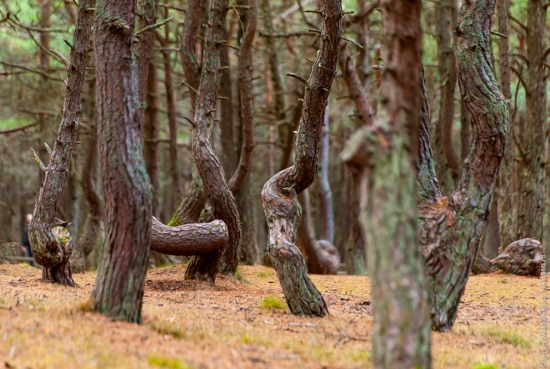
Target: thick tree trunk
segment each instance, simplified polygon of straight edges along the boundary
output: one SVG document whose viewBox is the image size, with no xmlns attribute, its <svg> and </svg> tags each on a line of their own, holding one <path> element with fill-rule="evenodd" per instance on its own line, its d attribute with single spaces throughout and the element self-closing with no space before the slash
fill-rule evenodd
<svg viewBox="0 0 550 369">
<path fill-rule="evenodd" d="M 29 238 L 35 260 L 44 267 L 43 279 L 71 286 L 75 286 L 71 276 L 69 259 L 71 255 L 73 246 L 70 234 L 65 230 L 59 229 L 54 231 L 56 213 L 67 178 L 71 159 L 76 143 L 77 132 L 80 122 L 82 94 L 91 29 L 92 19 L 92 1 L 84 0 L 79 3 L 77 23 L 75 29 L 68 70 L 62 121 L 60 125 L 49 163 L 45 171 L 45 178 L 36 202 L 32 220 L 29 226 Z"/>
<path fill-rule="evenodd" d="M 317 171 L 318 156 L 324 113 L 333 79 L 335 75 L 341 34 L 342 7 L 340 0 L 326 0 L 319 11 L 323 19 L 321 48 L 313 65 L 310 77 L 307 81 L 301 120 L 299 125 L 295 148 L 296 164 L 278 173 L 265 184 L 261 194 L 269 230 L 268 253 L 276 271 L 288 304 L 292 313 L 323 316 L 329 313 L 323 297 L 308 277 L 303 257 L 294 244 L 296 226 L 300 219 L 300 213 L 297 195 L 311 185 Z"/>
<path fill-rule="evenodd" d="M 450 329 L 456 317 L 457 309 L 478 250 L 479 241 L 484 231 L 491 204 L 493 192 L 505 146 L 509 128 L 508 108 L 504 97 L 499 90 L 491 67 L 489 43 L 492 17 L 495 4 L 494 0 L 478 0 L 463 3 L 457 30 L 457 41 L 455 45 L 460 90 L 471 120 L 473 130 L 469 156 L 463 167 L 461 177 L 456 189 L 449 197 L 442 197 L 432 204 L 420 204 L 421 225 L 420 236 L 423 252 L 427 262 L 427 272 L 430 279 L 430 285 L 432 325 L 436 330 L 445 331 Z"/>
<path fill-rule="evenodd" d="M 369 272 L 371 276 L 374 314 L 373 339 L 373 356 L 374 368 L 410 368 L 414 367 L 429 368 L 431 364 L 429 307 L 424 266 L 416 233 L 418 221 L 415 159 L 419 141 L 419 125 L 421 109 L 420 89 L 421 83 L 421 32 L 420 23 L 421 1 L 381 1 L 383 19 L 382 56 L 385 70 L 382 75 L 382 96 L 379 114 L 379 126 L 375 127 L 379 142 L 372 171 L 364 170 L 361 186 L 361 221 L 371 252 L 369 259 Z M 377 195 L 365 198 L 367 192 Z"/>
<path fill-rule="evenodd" d="M 220 47 L 226 47 L 227 40 L 222 39 L 228 5 L 228 0 L 215 0 L 212 5 L 208 28 L 205 40 L 206 45 L 203 57 L 203 64 L 194 119 L 196 126 L 194 130 L 192 145 L 193 157 L 199 173 L 202 179 L 216 218 L 224 221 L 228 228 L 229 234 L 229 243 L 222 253 L 205 256 L 197 256 L 190 262 L 186 274 L 186 278 L 196 278 L 214 281 L 218 264 L 221 273 L 228 274 L 234 274 L 238 264 L 238 254 L 242 238 L 242 231 L 235 199 L 227 184 L 222 166 L 212 147 L 212 129 L 220 79 Z"/>
<path fill-rule="evenodd" d="M 145 276 L 147 270 L 151 230 L 152 192 L 142 153 L 143 146 L 141 132 L 143 125 L 143 116 L 140 112 L 140 82 L 134 35 L 136 4 L 131 0 L 98 0 L 96 7 L 95 37 L 94 46 L 97 81 L 97 94 L 101 174 L 106 205 L 106 236 L 103 253 L 92 295 L 93 309 L 113 318 L 140 323 Z"/>
<path fill-rule="evenodd" d="M 455 28 L 457 15 L 456 0 L 443 0 L 438 3 L 437 8 L 437 32 L 438 54 L 439 63 L 438 68 L 440 87 L 440 93 L 439 116 L 436 126 L 435 136 L 436 164 L 436 168 L 437 178 L 445 189 L 450 190 L 458 180 L 459 170 L 459 166 L 457 156 L 453 148 L 452 135 L 452 130 L 454 119 L 454 96 L 456 83 L 457 79 L 455 67 L 455 60 L 453 48 L 453 31 Z"/>
</svg>

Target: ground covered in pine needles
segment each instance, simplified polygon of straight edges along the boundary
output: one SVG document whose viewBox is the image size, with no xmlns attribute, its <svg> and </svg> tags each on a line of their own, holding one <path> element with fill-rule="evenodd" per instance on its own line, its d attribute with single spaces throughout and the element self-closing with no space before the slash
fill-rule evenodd
<svg viewBox="0 0 550 369">
<path fill-rule="evenodd" d="M 283 294 L 273 269 L 260 266 L 239 268 L 238 279 L 220 276 L 215 285 L 183 281 L 185 267 L 177 266 L 149 270 L 147 278 L 143 310 L 144 322 L 140 325 L 112 321 L 100 315 L 86 311 L 95 276 L 92 272 L 74 275 L 77 288 L 69 288 L 40 281 L 40 270 L 24 265 L 0 265 L 0 368 L 169 368 L 173 369 L 202 368 L 369 368 L 370 364 L 372 313 L 369 281 L 367 277 L 347 276 L 312 276 L 313 281 L 325 296 L 331 315 L 325 318 L 294 317 L 284 303 Z M 540 368 L 541 356 L 541 283 L 539 279 L 493 274 L 471 277 L 461 305 L 458 320 L 450 333 L 433 333 L 433 368 Z"/>
</svg>

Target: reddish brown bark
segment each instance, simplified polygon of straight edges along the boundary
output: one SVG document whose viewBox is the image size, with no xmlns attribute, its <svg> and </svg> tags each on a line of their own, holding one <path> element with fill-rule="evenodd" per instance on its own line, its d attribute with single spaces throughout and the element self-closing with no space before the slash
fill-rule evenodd
<svg viewBox="0 0 550 369">
<path fill-rule="evenodd" d="M 142 139 L 143 115 L 140 111 L 140 81 L 134 34 L 135 2 L 131 0 L 98 0 L 96 8 L 94 51 L 97 80 L 97 103 L 98 107 L 100 167 L 106 206 L 106 237 L 101 261 L 92 295 L 93 309 L 115 319 L 140 322 L 145 276 L 148 264 L 151 229 L 151 188 L 145 168 L 142 151 Z"/>
<path fill-rule="evenodd" d="M 43 278 L 66 285 L 74 286 L 71 274 L 69 259 L 72 252 L 73 244 L 68 232 L 52 232 L 55 225 L 55 216 L 67 178 L 71 159 L 76 143 L 77 132 L 80 122 L 82 94 L 91 29 L 92 19 L 92 1 L 82 0 L 79 5 L 77 22 L 75 28 L 73 45 L 70 56 L 70 63 L 68 68 L 62 119 L 49 163 L 45 171 L 45 177 L 36 202 L 32 220 L 29 226 L 29 239 L 36 262 L 44 267 Z M 61 233 L 65 233 L 62 238 L 58 237 Z"/>
<path fill-rule="evenodd" d="M 207 280 L 215 280 L 215 275 L 219 265 L 220 272 L 227 274 L 234 274 L 238 264 L 238 253 L 242 236 L 242 232 L 235 200 L 226 182 L 222 166 L 212 146 L 211 130 L 214 118 L 213 114 L 216 108 L 217 96 L 220 80 L 220 48 L 225 47 L 226 40 L 222 38 L 225 17 L 228 9 L 228 0 L 215 0 L 212 5 L 208 28 L 205 38 L 205 48 L 203 58 L 203 63 L 194 120 L 196 126 L 193 135 L 192 148 L 194 160 L 202 180 L 211 205 L 216 218 L 224 221 L 228 228 L 229 234 L 229 242 L 223 253 L 222 264 L 220 260 L 221 254 L 195 257 L 189 264 L 186 274 L 186 278 L 197 278 Z"/>
<path fill-rule="evenodd" d="M 158 143 L 160 126 L 159 117 L 159 105 L 158 90 L 157 71 L 153 64 L 149 62 L 148 72 L 147 74 L 145 119 L 144 130 L 144 156 L 146 168 L 153 188 L 153 194 L 152 211 L 154 217 L 160 217 L 159 170 L 159 150 Z"/>
</svg>

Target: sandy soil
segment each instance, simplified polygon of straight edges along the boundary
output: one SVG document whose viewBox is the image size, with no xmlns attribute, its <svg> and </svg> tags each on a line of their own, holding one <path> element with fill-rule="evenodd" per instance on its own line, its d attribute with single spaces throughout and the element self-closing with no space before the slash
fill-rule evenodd
<svg viewBox="0 0 550 369">
<path fill-rule="evenodd" d="M 370 333 L 372 322 L 370 287 L 368 277 L 346 276 L 311 276 L 325 296 L 331 315 L 323 319 L 293 316 L 287 309 L 267 309 L 260 306 L 268 295 L 284 299 L 273 269 L 259 266 L 241 268 L 242 281 L 222 276 L 213 284 L 183 281 L 184 267 L 178 266 L 150 270 L 147 277 L 143 310 L 144 322 L 140 325 L 112 321 L 98 314 L 85 311 L 95 278 L 95 273 L 75 274 L 76 289 L 40 282 L 40 270 L 22 265 L 0 265 L 0 367 L 11 368 L 224 368 L 370 368 Z M 540 368 L 541 356 L 541 283 L 539 279 L 493 274 L 471 277 L 461 305 L 457 322 L 450 333 L 433 333 L 433 368 Z"/>
</svg>

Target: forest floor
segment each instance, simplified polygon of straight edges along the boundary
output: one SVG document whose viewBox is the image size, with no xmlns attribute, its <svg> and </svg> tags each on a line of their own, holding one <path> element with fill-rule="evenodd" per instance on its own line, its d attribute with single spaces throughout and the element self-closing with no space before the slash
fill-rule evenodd
<svg viewBox="0 0 550 369">
<path fill-rule="evenodd" d="M 183 281 L 184 266 L 151 269 L 148 273 L 143 308 L 143 324 L 139 325 L 110 320 L 98 314 L 85 311 L 96 273 L 75 274 L 76 289 L 42 282 L 40 269 L 19 265 L 0 265 L 0 368 L 169 368 L 173 369 L 202 368 L 369 368 L 370 364 L 372 313 L 369 279 L 361 276 L 312 276 L 313 281 L 325 296 L 331 315 L 325 318 L 294 317 L 285 306 L 278 306 L 285 299 L 273 269 L 261 266 L 240 267 L 240 281 L 231 277 L 220 276 L 215 285 Z M 433 368 L 540 368 L 541 352 L 541 281 L 537 279 L 498 274 L 471 277 L 461 304 L 457 321 L 450 333 L 432 333 L 433 351 Z"/>
</svg>

